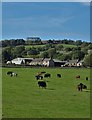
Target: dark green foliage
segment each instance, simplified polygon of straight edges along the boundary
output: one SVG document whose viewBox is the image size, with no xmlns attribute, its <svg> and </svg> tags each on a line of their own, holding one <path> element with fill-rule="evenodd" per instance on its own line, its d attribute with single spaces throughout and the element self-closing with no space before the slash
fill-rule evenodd
<svg viewBox="0 0 92 120">
<path fill-rule="evenodd" d="M 82 44 L 82 41 L 80 40 L 76 40 L 75 44 L 78 46 Z"/>
<path fill-rule="evenodd" d="M 73 50 L 73 48 L 68 47 L 64 49 L 66 50 L 64 51 L 68 52 Z"/>
<path fill-rule="evenodd" d="M 17 57 L 31 57 L 35 58 L 40 57 L 38 58 L 42 57 L 44 58 L 49 57 L 61 60 L 65 60 L 76 59 L 82 60 L 84 57 L 84 56 L 88 54 L 88 51 L 92 49 L 92 43 L 87 42 L 83 42 L 80 40 L 75 41 L 71 40 L 63 39 L 65 40 L 48 40 L 46 45 L 46 43 L 45 42 L 44 46 L 42 42 L 40 38 L 40 40 L 28 40 L 26 41 L 22 39 L 15 39 L 13 40 L 6 40 L 2 41 L 2 58 L 3 62 L 5 62 L 9 60 L 13 59 Z"/>
<path fill-rule="evenodd" d="M 15 47 L 13 52 L 16 57 L 22 57 L 22 54 L 25 50 L 25 46 L 21 45 L 19 46 L 17 46 Z"/>
<path fill-rule="evenodd" d="M 39 50 L 38 50 L 34 47 L 33 47 L 26 53 L 29 55 L 35 55 L 39 54 Z"/>
<path fill-rule="evenodd" d="M 92 53 L 87 55 L 84 57 L 84 66 L 87 66 L 92 67 Z"/>
<path fill-rule="evenodd" d="M 56 53 L 56 49 L 54 48 L 52 48 L 48 50 L 48 56 L 51 58 L 53 58 Z"/>
<path fill-rule="evenodd" d="M 12 39 L 10 40 L 6 40 L 2 41 L 2 47 L 11 46 L 24 45 L 25 45 L 25 41 L 22 39 Z"/>
<path fill-rule="evenodd" d="M 84 57 L 85 53 L 83 51 L 77 50 L 78 51 L 74 51 L 70 54 L 72 54 L 72 59 L 77 59 L 82 60 Z"/>
<path fill-rule="evenodd" d="M 42 58 L 48 58 L 49 57 L 48 52 L 44 51 L 46 52 L 42 52 L 41 55 Z"/>
<path fill-rule="evenodd" d="M 62 44 L 58 44 L 56 47 L 57 50 L 63 50 L 63 48 L 64 48 Z"/>
</svg>

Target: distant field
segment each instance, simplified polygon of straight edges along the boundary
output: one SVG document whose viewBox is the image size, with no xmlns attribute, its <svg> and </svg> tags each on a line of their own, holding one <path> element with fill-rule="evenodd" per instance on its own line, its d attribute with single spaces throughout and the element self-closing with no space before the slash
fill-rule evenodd
<svg viewBox="0 0 92 120">
<path fill-rule="evenodd" d="M 90 116 L 90 69 L 71 69 L 51 68 L 3 68 L 2 83 L 3 81 L 3 110 L 4 118 L 89 118 Z M 51 74 L 51 78 L 46 78 L 43 80 L 47 81 L 47 89 L 38 88 L 37 81 L 35 78 L 36 73 L 41 71 L 45 71 Z M 76 86 L 81 82 L 87 85 L 88 87 L 88 89 L 81 92 L 77 91 Z M 6 75 L 7 71 L 9 71 L 11 70 L 18 73 L 18 77 L 11 77 Z M 80 80 L 76 80 L 75 76 L 79 74 L 81 76 Z M 57 78 L 56 74 L 58 73 L 62 74 L 62 78 Z M 85 78 L 87 75 L 89 78 L 88 82 L 87 80 L 86 82 Z"/>
<path fill-rule="evenodd" d="M 37 47 L 35 48 L 40 47 L 44 47 L 46 45 L 26 45 L 25 48 L 26 48 Z"/>
<path fill-rule="evenodd" d="M 37 47 L 35 48 L 39 47 L 43 47 L 47 45 L 26 45 L 25 48 Z M 62 44 L 65 48 L 70 47 L 70 48 L 77 47 L 76 45 L 64 44 Z M 57 43 L 57 45 L 58 45 L 58 44 Z"/>
<path fill-rule="evenodd" d="M 70 48 L 77 47 L 76 45 L 64 44 L 62 44 L 65 48 L 70 47 Z"/>
</svg>

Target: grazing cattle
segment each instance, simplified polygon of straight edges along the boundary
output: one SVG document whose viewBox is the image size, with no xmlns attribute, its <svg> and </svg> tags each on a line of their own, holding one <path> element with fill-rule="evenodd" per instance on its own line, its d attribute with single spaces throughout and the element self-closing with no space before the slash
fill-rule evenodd
<svg viewBox="0 0 92 120">
<path fill-rule="evenodd" d="M 43 76 L 46 77 L 51 77 L 51 74 L 47 73 Z"/>
<path fill-rule="evenodd" d="M 46 90 L 46 86 L 47 86 L 45 81 L 38 81 L 39 88 L 40 87 L 45 88 Z"/>
<path fill-rule="evenodd" d="M 43 76 L 39 75 L 34 76 L 36 77 L 36 80 L 40 80 L 38 79 L 42 80 L 43 78 Z"/>
<path fill-rule="evenodd" d="M 16 76 L 16 78 L 18 74 L 13 72 L 11 75 L 11 77 L 14 76 Z"/>
<path fill-rule="evenodd" d="M 88 77 L 86 77 L 86 80 L 88 80 Z"/>
<path fill-rule="evenodd" d="M 45 74 L 47 72 L 43 71 L 42 70 L 41 74 Z"/>
<path fill-rule="evenodd" d="M 87 89 L 87 86 L 83 84 L 83 89 Z"/>
<path fill-rule="evenodd" d="M 57 74 L 57 77 L 61 78 L 61 74 Z"/>
<path fill-rule="evenodd" d="M 80 79 L 80 75 L 79 75 L 75 77 L 77 78 L 75 79 Z"/>
<path fill-rule="evenodd" d="M 7 75 L 11 75 L 13 72 L 12 71 L 8 71 L 7 74 Z"/>
<path fill-rule="evenodd" d="M 87 89 L 87 86 L 82 83 L 81 83 L 77 86 L 78 90 L 78 91 L 82 91 L 82 89 Z"/>
<path fill-rule="evenodd" d="M 17 78 L 17 74 L 11 71 L 9 71 L 8 70 L 7 75 L 10 75 L 12 78 L 12 76 L 16 76 Z"/>
</svg>

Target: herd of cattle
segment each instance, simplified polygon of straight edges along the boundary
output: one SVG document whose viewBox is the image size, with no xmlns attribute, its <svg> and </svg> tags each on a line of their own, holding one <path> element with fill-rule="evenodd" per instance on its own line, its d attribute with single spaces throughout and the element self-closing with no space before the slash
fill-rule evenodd
<svg viewBox="0 0 92 120">
<path fill-rule="evenodd" d="M 43 72 L 37 73 L 35 76 L 35 77 L 38 82 L 38 86 L 46 89 L 47 86 L 46 81 L 43 80 L 43 78 L 50 78 L 51 76 L 51 74 L 47 73 L 44 71 Z M 85 84 L 81 83 L 77 85 L 77 89 L 78 91 L 82 91 L 83 89 L 87 89 L 87 86 Z M 17 73 L 10 71 L 9 72 L 8 70 L 7 75 L 10 75 L 12 78 L 12 76 L 16 76 L 17 78 L 18 74 Z M 57 74 L 57 77 L 60 78 L 63 76 L 61 74 Z M 80 79 L 80 75 L 78 75 L 77 74 L 76 79 Z M 88 77 L 84 78 L 88 81 Z"/>
</svg>

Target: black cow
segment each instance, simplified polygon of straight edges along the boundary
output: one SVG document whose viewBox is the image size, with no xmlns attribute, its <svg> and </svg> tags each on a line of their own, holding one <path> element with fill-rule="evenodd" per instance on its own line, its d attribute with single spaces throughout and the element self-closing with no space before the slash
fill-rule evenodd
<svg viewBox="0 0 92 120">
<path fill-rule="evenodd" d="M 43 71 L 40 73 L 44 74 L 47 72 Z"/>
<path fill-rule="evenodd" d="M 78 91 L 82 91 L 82 89 L 87 89 L 87 86 L 82 83 L 81 83 L 77 86 L 78 90 Z"/>
<path fill-rule="evenodd" d="M 86 80 L 88 80 L 88 77 L 86 77 Z"/>
<path fill-rule="evenodd" d="M 8 71 L 7 74 L 8 76 L 9 74 L 12 78 L 12 74 L 13 72 L 12 71 Z"/>
<path fill-rule="evenodd" d="M 40 80 L 38 79 L 42 80 L 43 78 L 43 76 L 39 75 L 34 76 L 36 77 L 36 80 Z"/>
<path fill-rule="evenodd" d="M 38 81 L 39 88 L 40 87 L 45 88 L 46 90 L 46 86 L 47 86 L 45 81 Z"/>
<path fill-rule="evenodd" d="M 11 75 L 13 72 L 12 71 L 8 71 L 7 74 L 7 75 Z"/>
<path fill-rule="evenodd" d="M 61 74 L 57 74 L 57 77 L 61 78 Z"/>
<path fill-rule="evenodd" d="M 83 84 L 83 89 L 87 89 L 87 86 Z"/>
<path fill-rule="evenodd" d="M 47 73 L 43 76 L 46 77 L 51 77 L 51 74 Z"/>
</svg>

